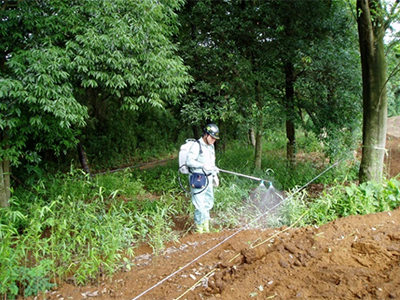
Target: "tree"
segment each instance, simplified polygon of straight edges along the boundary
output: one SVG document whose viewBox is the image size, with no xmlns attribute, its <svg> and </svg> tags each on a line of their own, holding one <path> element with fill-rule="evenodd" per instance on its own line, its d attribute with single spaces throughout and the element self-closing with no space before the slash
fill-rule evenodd
<svg viewBox="0 0 400 300">
<path fill-rule="evenodd" d="M 182 61 L 176 54 L 176 46 L 170 41 L 177 28 L 176 15 L 175 11 L 181 7 L 182 0 L 163 1 L 109 0 L 65 1 L 51 0 L 49 1 L 19 1 L 17 6 L 8 4 L 16 2 L 2 1 L 0 33 L 0 73 L 0 128 L 3 132 L 1 142 L 0 161 L 9 161 L 13 166 L 25 162 L 39 162 L 44 152 L 50 150 L 57 155 L 65 154 L 68 149 L 75 149 L 79 142 L 79 138 L 88 123 L 97 126 L 101 117 L 110 110 L 122 112 L 138 110 L 142 105 L 163 109 L 167 103 L 177 103 L 190 80 Z"/>
<path fill-rule="evenodd" d="M 180 35 L 181 52 L 187 64 L 191 66 L 191 74 L 195 79 L 191 87 L 183 107 L 184 118 L 191 124 L 203 122 L 208 119 L 222 121 L 232 128 L 240 126 L 239 130 L 233 131 L 245 134 L 251 129 L 255 129 L 255 168 L 261 168 L 261 157 L 262 139 L 266 120 L 264 116 L 268 102 L 273 98 L 270 91 L 273 91 L 274 72 L 272 55 L 268 40 L 270 24 L 263 20 L 268 14 L 265 9 L 270 5 L 241 0 L 239 1 L 222 1 L 218 2 L 200 1 L 188 1 L 181 16 L 182 29 Z"/>
<path fill-rule="evenodd" d="M 340 136 L 342 128 L 353 128 L 358 105 L 354 95 L 359 93 L 354 75 L 358 70 L 353 67 L 356 50 L 355 23 L 348 23 L 348 10 L 340 3 L 333 1 L 226 1 L 212 2 L 211 1 L 189 1 L 181 17 L 185 38 L 181 39 L 187 64 L 191 66 L 191 73 L 196 80 L 187 98 L 195 100 L 184 104 L 185 111 L 200 119 L 206 115 L 223 116 L 223 112 L 217 108 L 229 106 L 235 115 L 224 114 L 225 120 L 246 129 L 254 129 L 255 137 L 255 168 L 261 168 L 262 154 L 262 142 L 267 129 L 285 123 L 287 132 L 287 157 L 290 162 L 295 160 L 296 127 L 302 126 L 317 133 L 328 130 L 337 131 L 332 136 Z M 345 118 L 338 111 L 346 107 L 350 108 Z"/>
<path fill-rule="evenodd" d="M 327 0 L 325 1 L 276 1 L 272 2 L 275 33 L 273 39 L 275 46 L 278 50 L 277 60 L 281 62 L 280 67 L 284 75 L 284 93 L 282 99 L 282 106 L 285 113 L 286 121 L 287 149 L 287 158 L 289 162 L 295 162 L 296 144 L 296 127 L 303 124 L 301 112 L 314 115 L 324 114 L 324 107 L 331 111 L 335 108 L 328 104 L 327 93 L 319 95 L 314 94 L 310 101 L 320 102 L 323 106 L 315 106 L 313 111 L 307 109 L 308 103 L 298 95 L 306 94 L 313 95 L 308 90 L 314 90 L 317 84 L 326 88 L 333 85 L 328 77 L 318 83 L 314 80 L 308 80 L 309 86 L 301 86 L 298 81 L 308 77 L 315 77 L 316 73 L 322 74 L 327 66 L 323 61 L 329 61 L 329 56 L 334 57 L 338 66 L 347 64 L 348 57 L 338 55 L 343 53 L 339 47 L 351 47 L 349 42 L 337 44 L 336 48 L 331 46 L 332 37 L 339 31 L 344 35 L 348 35 L 348 26 L 342 26 L 345 21 L 345 15 L 337 12 L 343 10 L 343 6 L 333 1 Z M 313 127 L 322 129 L 326 125 L 318 122 L 313 122 Z M 329 55 L 322 56 L 318 53 L 327 51 Z M 340 85 L 336 82 L 338 89 L 343 89 L 341 81 Z M 348 73 L 344 67 L 339 71 Z M 348 101 L 346 98 L 340 101 Z M 334 124 L 339 120 L 333 120 Z M 314 121 L 319 118 L 313 118 Z"/>
<path fill-rule="evenodd" d="M 363 91 L 363 127 L 362 158 L 359 173 L 359 179 L 360 183 L 371 180 L 380 182 L 382 178 L 384 156 L 385 152 L 387 115 L 387 100 L 386 83 L 387 79 L 386 68 L 386 63 L 383 40 L 387 26 L 384 19 L 382 3 L 378 0 L 357 0 L 357 17 L 361 58 Z"/>
<path fill-rule="evenodd" d="M 326 156 L 332 159 L 342 158 L 358 147 L 361 131 L 360 126 L 362 121 L 361 82 L 361 68 L 359 64 L 359 55 L 358 36 L 356 22 L 345 3 L 333 2 L 330 17 L 324 20 L 326 31 L 325 37 L 313 40 L 311 46 L 303 57 L 301 63 L 296 65 L 300 75 L 296 82 L 296 107 L 300 112 L 298 117 L 301 122 L 297 124 L 308 132 L 313 132 L 320 140 L 324 147 L 324 152 Z"/>
<path fill-rule="evenodd" d="M 195 80 L 192 84 L 180 110 L 184 121 L 191 125 L 204 124 L 211 121 L 221 124 L 223 121 L 232 122 L 235 118 L 238 106 L 237 99 L 232 92 L 233 83 L 232 78 L 236 76 L 243 65 L 237 55 L 231 47 L 231 41 L 227 30 L 237 20 L 225 14 L 230 5 L 221 1 L 216 2 L 204 1 L 187 1 L 185 6 L 180 15 L 181 30 L 178 36 L 180 47 L 180 53 L 186 64 L 190 66 L 190 73 Z"/>
</svg>

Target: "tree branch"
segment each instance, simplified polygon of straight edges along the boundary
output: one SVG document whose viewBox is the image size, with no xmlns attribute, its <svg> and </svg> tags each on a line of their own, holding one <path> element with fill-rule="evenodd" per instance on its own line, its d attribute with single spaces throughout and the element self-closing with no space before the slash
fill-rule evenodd
<svg viewBox="0 0 400 300">
<path fill-rule="evenodd" d="M 2 11 L 6 10 L 6 9 L 11 7 L 16 8 L 17 8 L 19 4 L 22 0 L 16 0 L 18 1 L 13 0 L 15 1 L 4 0 L 4 2 L 1 8 Z"/>
</svg>

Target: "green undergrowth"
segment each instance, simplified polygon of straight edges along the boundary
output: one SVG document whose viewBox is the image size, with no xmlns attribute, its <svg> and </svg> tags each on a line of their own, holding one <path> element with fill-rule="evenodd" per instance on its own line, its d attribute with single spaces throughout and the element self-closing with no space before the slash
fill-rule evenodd
<svg viewBox="0 0 400 300">
<path fill-rule="evenodd" d="M 299 226 L 314 225 L 321 225 L 327 223 L 336 219 L 353 215 L 363 215 L 381 212 L 390 211 L 399 207 L 400 203 L 400 182 L 396 177 L 389 180 L 385 180 L 381 183 L 371 182 L 366 182 L 359 185 L 355 183 L 335 183 L 324 190 L 321 195 L 315 198 L 310 198 L 306 190 L 296 193 L 296 191 L 290 193 L 282 208 L 282 213 L 288 217 L 287 221 L 288 225 L 297 221 Z"/>
<path fill-rule="evenodd" d="M 91 177 L 79 170 L 71 169 L 69 173 L 45 176 L 28 187 L 19 187 L 13 190 L 10 208 L 0 209 L 0 293 L 3 299 L 12 299 L 19 295 L 25 297 L 39 295 L 67 278 L 79 285 L 94 283 L 119 271 L 132 268 L 136 247 L 147 242 L 157 255 L 164 250 L 167 242 L 177 240 L 181 234 L 187 234 L 187 229 L 176 228 L 175 219 L 181 215 L 192 223 L 194 209 L 187 194 L 179 186 L 178 163 L 175 159 L 163 165 L 144 170 L 134 169 Z M 399 206 L 400 184 L 397 179 L 385 180 L 382 184 L 372 183 L 357 185 L 355 181 L 358 165 L 350 159 L 344 159 L 333 166 L 334 162 L 327 162 L 322 155 L 313 153 L 313 159 L 303 159 L 292 165 L 288 165 L 280 151 L 270 151 L 266 148 L 261 170 L 253 170 L 252 148 L 235 143 L 224 152 L 218 152 L 217 164 L 222 169 L 260 178 L 263 182 L 221 172 L 219 187 L 215 189 L 215 204 L 212 210 L 212 226 L 215 231 L 247 226 L 251 228 L 290 225 L 296 222 L 296 226 L 318 225 L 353 214 L 365 214 L 391 210 Z M 279 205 L 270 212 L 256 196 L 259 191 L 262 198 L 266 194 Z M 310 182 L 324 186 L 323 192 L 317 195 L 310 195 L 307 188 Z M 187 175 L 180 175 L 182 183 L 187 184 Z M 268 190 L 271 181 L 274 189 Z"/>
<path fill-rule="evenodd" d="M 165 243 L 177 238 L 173 228 L 172 217 L 180 213 L 178 203 L 181 196 L 172 192 L 156 196 L 146 190 L 142 181 L 133 177 L 132 173 L 126 172 L 108 174 L 92 178 L 77 170 L 66 175 L 52 176 L 40 181 L 29 189 L 19 189 L 14 192 L 10 208 L 0 209 L 0 238 L 2 242 L 0 248 L 0 294 L 6 299 L 11 299 L 18 295 L 25 297 L 36 295 L 49 289 L 57 282 L 70 278 L 78 285 L 94 282 L 105 276 L 111 276 L 117 271 L 128 266 L 135 253 L 135 248 L 142 243 L 148 243 L 156 253 L 163 249 Z"/>
</svg>

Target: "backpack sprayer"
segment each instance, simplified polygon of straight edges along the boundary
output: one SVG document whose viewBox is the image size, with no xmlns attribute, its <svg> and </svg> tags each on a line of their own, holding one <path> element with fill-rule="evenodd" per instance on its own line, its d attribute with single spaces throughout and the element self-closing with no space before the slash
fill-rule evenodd
<svg viewBox="0 0 400 300">
<path fill-rule="evenodd" d="M 179 164 L 178 177 L 178 181 L 181 187 L 185 192 L 190 193 L 183 185 L 181 181 L 180 174 L 191 174 L 190 168 L 186 165 L 186 161 L 187 155 L 193 143 L 199 143 L 199 150 L 201 155 L 202 151 L 201 145 L 199 141 L 194 139 L 187 139 L 185 143 L 181 146 L 179 154 Z M 255 177 L 243 174 L 238 173 L 217 168 L 218 171 L 235 175 L 262 182 L 260 183 L 260 186 L 264 186 L 265 180 Z M 203 192 L 207 187 L 209 183 L 208 174 L 203 170 L 204 176 L 205 174 L 206 181 L 204 185 L 201 190 L 196 193 L 197 194 Z M 269 182 L 269 187 L 272 187 L 272 181 L 266 181 Z M 267 169 L 267 173 L 269 171 L 274 171 L 271 169 Z"/>
</svg>

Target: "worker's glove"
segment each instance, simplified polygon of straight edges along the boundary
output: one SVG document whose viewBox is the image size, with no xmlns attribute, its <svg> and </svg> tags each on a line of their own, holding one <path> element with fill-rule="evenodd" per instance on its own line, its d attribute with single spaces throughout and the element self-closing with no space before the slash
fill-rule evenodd
<svg viewBox="0 0 400 300">
<path fill-rule="evenodd" d="M 219 179 L 217 175 L 214 175 L 213 178 L 213 185 L 214 187 L 218 187 L 219 185 Z"/>
</svg>

